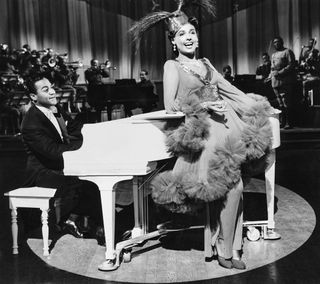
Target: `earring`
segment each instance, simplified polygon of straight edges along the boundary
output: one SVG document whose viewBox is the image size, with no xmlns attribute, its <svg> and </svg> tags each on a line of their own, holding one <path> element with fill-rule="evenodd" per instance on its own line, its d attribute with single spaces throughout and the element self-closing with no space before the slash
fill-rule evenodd
<svg viewBox="0 0 320 284">
<path fill-rule="evenodd" d="M 173 44 L 173 51 L 176 51 L 177 47 L 176 49 L 176 44 Z"/>
</svg>

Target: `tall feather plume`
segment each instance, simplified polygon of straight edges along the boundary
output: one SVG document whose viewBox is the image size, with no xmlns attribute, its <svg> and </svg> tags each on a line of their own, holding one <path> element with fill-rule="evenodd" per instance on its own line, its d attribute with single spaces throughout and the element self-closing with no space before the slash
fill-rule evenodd
<svg viewBox="0 0 320 284">
<path fill-rule="evenodd" d="M 185 2 L 185 0 L 176 0 L 176 1 L 178 5 L 178 9 L 176 10 L 180 11 Z"/>
<path fill-rule="evenodd" d="M 215 16 L 216 12 L 215 7 L 215 0 L 175 0 L 177 4 L 178 8 L 175 12 L 160 11 L 154 12 L 147 15 L 134 24 L 130 29 L 129 32 L 132 36 L 132 41 L 139 44 L 140 39 L 145 31 L 152 27 L 159 22 L 169 18 L 176 14 L 183 9 L 186 10 L 192 9 L 192 7 L 197 6 L 204 9 L 206 11 L 212 16 Z"/>
<path fill-rule="evenodd" d="M 216 16 L 216 0 L 184 0 L 183 3 L 182 9 L 187 10 L 193 9 L 192 8 L 192 7 L 197 6 L 201 8 L 205 11 L 211 16 Z M 205 16 L 204 13 L 203 15 Z"/>
<path fill-rule="evenodd" d="M 169 12 L 164 11 L 160 11 L 158 12 L 154 12 L 145 16 L 137 22 L 130 28 L 129 33 L 132 34 L 133 40 L 135 42 L 139 41 L 143 33 L 153 26 L 159 22 L 168 18 L 174 14 Z"/>
</svg>

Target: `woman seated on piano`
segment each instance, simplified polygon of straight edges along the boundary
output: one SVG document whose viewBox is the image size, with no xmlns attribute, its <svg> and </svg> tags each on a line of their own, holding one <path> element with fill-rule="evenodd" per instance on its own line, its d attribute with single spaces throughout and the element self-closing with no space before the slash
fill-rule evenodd
<svg viewBox="0 0 320 284">
<path fill-rule="evenodd" d="M 152 182 L 152 196 L 155 202 L 176 213 L 192 213 L 197 214 L 206 202 L 213 202 L 213 210 L 219 210 L 218 226 L 214 229 L 212 242 L 218 255 L 218 261 L 220 265 L 226 268 L 246 269 L 246 264 L 241 260 L 242 242 L 242 208 L 243 176 L 249 173 L 251 162 L 264 161 L 271 144 L 271 128 L 268 118 L 273 109 L 264 97 L 252 94 L 245 94 L 225 80 L 222 75 L 218 73 L 209 60 L 205 58 L 197 59 L 196 52 L 198 45 L 198 21 L 194 18 L 188 18 L 186 14 L 178 9 L 167 18 L 169 37 L 173 51 L 176 55 L 176 59 L 166 61 L 164 68 L 164 103 L 166 111 L 170 113 L 181 111 L 185 114 L 185 122 L 176 129 L 168 133 L 167 142 L 170 150 L 177 159 L 173 168 L 157 175 Z"/>
</svg>

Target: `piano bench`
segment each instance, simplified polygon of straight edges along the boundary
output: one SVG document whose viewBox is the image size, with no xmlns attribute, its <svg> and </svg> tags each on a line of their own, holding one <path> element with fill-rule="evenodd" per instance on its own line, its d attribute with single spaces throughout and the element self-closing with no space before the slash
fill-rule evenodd
<svg viewBox="0 0 320 284">
<path fill-rule="evenodd" d="M 33 187 L 19 188 L 8 192 L 3 195 L 10 197 L 9 198 L 9 206 L 11 210 L 11 222 L 13 245 L 13 254 L 18 254 L 18 235 L 17 212 L 17 208 L 39 208 L 42 212 L 41 216 L 42 226 L 43 248 L 43 255 L 48 257 L 49 253 L 48 241 L 49 235 L 48 219 L 49 201 L 54 195 L 57 189 L 51 188 L 38 187 Z"/>
</svg>

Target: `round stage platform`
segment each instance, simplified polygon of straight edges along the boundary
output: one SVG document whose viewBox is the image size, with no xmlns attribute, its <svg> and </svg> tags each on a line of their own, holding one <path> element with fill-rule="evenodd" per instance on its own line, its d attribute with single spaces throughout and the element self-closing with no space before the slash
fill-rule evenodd
<svg viewBox="0 0 320 284">
<path fill-rule="evenodd" d="M 176 235 L 173 242 L 169 245 L 164 245 L 156 240 L 149 242 L 143 247 L 134 252 L 132 261 L 128 263 L 122 263 L 118 270 L 107 272 L 100 272 L 97 267 L 103 262 L 105 248 L 97 245 L 96 239 L 77 239 L 70 235 L 66 235 L 60 238 L 48 258 L 42 256 L 42 239 L 28 239 L 28 244 L 35 254 L 48 264 L 59 269 L 88 277 L 119 282 L 144 283 L 167 283 L 193 281 L 210 279 L 242 273 L 268 264 L 276 261 L 291 253 L 301 246 L 311 235 L 316 223 L 316 219 L 313 209 L 302 197 L 283 187 L 276 185 L 276 206 L 277 210 L 275 216 L 276 230 L 283 237 L 279 240 L 260 240 L 253 242 L 244 237 L 243 258 L 248 268 L 242 271 L 234 269 L 225 269 L 219 266 L 216 260 L 205 263 L 203 249 L 203 230 L 190 230 Z M 252 200 L 265 199 L 265 189 L 264 181 L 254 179 L 246 186 L 244 197 L 249 199 L 251 194 L 255 195 Z M 252 212 L 260 204 L 251 204 Z M 255 212 L 250 213 L 255 217 Z"/>
</svg>

